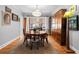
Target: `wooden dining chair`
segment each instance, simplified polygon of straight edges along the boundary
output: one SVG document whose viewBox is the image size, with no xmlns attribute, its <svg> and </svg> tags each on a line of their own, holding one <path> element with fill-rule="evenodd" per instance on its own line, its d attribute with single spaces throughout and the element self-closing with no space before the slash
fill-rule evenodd
<svg viewBox="0 0 79 59">
<path fill-rule="evenodd" d="M 41 34 L 40 38 L 41 37 L 42 44 L 44 47 L 44 42 L 46 41 L 48 45 L 48 34 L 46 33 L 43 34 Z"/>
<path fill-rule="evenodd" d="M 35 34 L 31 34 L 31 39 L 30 43 L 31 45 L 31 49 L 35 48 L 38 49 L 39 49 L 39 46 L 40 42 L 39 35 Z"/>
<path fill-rule="evenodd" d="M 23 45 L 24 43 L 27 47 L 28 45 L 28 40 L 26 39 L 30 39 L 30 35 L 27 33 L 26 32 L 23 28 L 24 40 Z"/>
<path fill-rule="evenodd" d="M 24 40 L 23 45 L 26 41 L 26 38 L 25 29 L 23 29 Z"/>
</svg>

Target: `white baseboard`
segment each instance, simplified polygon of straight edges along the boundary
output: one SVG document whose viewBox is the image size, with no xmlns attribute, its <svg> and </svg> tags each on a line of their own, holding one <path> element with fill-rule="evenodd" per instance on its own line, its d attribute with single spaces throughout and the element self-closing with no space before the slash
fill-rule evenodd
<svg viewBox="0 0 79 59">
<path fill-rule="evenodd" d="M 72 46 L 69 47 L 74 51 L 75 51 L 75 53 L 79 54 L 79 50 L 78 50 Z"/>
<path fill-rule="evenodd" d="M 5 43 L 6 44 L 1 45 L 0 48 L 1 49 L 12 43 L 14 41 L 20 38 L 20 36 L 19 36 L 14 39 Z"/>
</svg>

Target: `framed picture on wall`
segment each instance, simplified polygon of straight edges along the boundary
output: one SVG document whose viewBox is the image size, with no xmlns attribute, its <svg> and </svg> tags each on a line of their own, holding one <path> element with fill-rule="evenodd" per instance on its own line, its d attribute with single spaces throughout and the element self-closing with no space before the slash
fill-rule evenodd
<svg viewBox="0 0 79 59">
<path fill-rule="evenodd" d="M 6 23 L 6 25 L 11 24 L 11 17 L 12 17 L 11 13 L 7 12 L 3 12 L 3 22 L 4 26 Z"/>
<path fill-rule="evenodd" d="M 17 15 L 13 13 L 12 14 L 12 20 L 14 21 L 18 21 L 18 15 Z"/>
<path fill-rule="evenodd" d="M 79 26 L 78 21 L 79 23 L 79 17 L 78 19 L 79 16 L 77 15 L 70 17 L 69 20 L 69 29 L 72 30 L 79 30 Z"/>
</svg>

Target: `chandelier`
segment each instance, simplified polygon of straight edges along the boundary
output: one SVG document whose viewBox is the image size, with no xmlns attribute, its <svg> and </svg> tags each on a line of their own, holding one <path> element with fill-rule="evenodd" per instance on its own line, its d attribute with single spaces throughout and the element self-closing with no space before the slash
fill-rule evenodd
<svg viewBox="0 0 79 59">
<path fill-rule="evenodd" d="M 37 5 L 36 4 L 36 8 L 32 13 L 32 15 L 37 17 L 41 16 L 41 11 L 39 10 Z"/>
</svg>

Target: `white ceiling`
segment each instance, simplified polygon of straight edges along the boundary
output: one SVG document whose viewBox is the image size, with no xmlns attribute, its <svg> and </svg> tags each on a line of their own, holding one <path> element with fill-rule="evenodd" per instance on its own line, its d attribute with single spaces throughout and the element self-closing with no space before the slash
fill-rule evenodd
<svg viewBox="0 0 79 59">
<path fill-rule="evenodd" d="M 38 7 L 42 14 L 42 16 L 50 16 L 57 12 L 59 10 L 63 8 L 64 9 L 65 9 L 69 10 L 70 6 L 71 5 L 38 5 Z M 36 6 L 37 5 L 15 5 L 17 6 L 14 5 L 12 6 L 21 11 L 24 16 L 32 16 L 32 12 L 35 10 Z"/>
<path fill-rule="evenodd" d="M 50 16 L 56 12 L 58 10 L 63 8 L 68 9 L 71 7 L 68 5 L 39 5 L 38 7 L 42 14 L 42 16 Z M 28 16 L 32 16 L 32 12 L 35 10 L 36 6 L 34 5 L 27 5 L 29 6 L 26 5 L 24 6 L 20 6 L 18 7 L 22 10 L 23 14 L 24 15 Z"/>
</svg>

